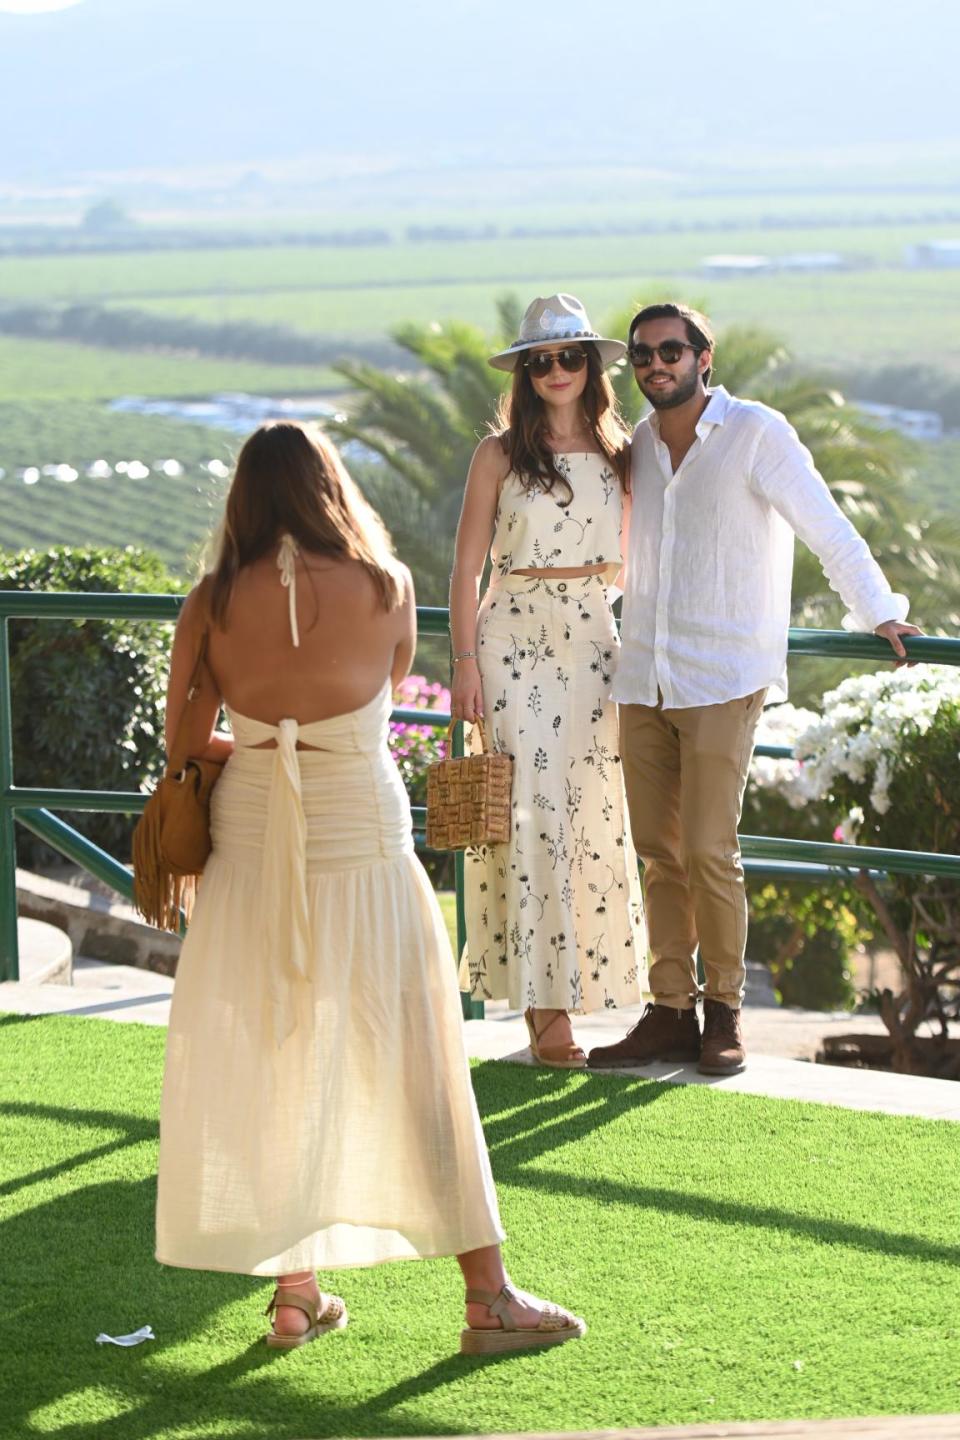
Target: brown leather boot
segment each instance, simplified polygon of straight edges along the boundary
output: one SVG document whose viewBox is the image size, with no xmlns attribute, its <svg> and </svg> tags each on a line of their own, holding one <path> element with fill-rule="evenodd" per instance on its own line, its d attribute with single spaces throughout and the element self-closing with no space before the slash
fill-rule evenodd
<svg viewBox="0 0 960 1440">
<path fill-rule="evenodd" d="M 700 1052 L 700 1031 L 695 1008 L 682 1010 L 652 1002 L 646 1006 L 643 1016 L 621 1041 L 612 1045 L 595 1047 L 589 1052 L 588 1061 L 589 1068 L 622 1068 L 648 1064 L 655 1060 L 678 1062 L 698 1060 Z"/>
<path fill-rule="evenodd" d="M 713 1075 L 730 1075 L 742 1072 L 746 1067 L 739 1008 L 735 1009 L 720 1001 L 704 999 L 704 1028 L 698 1069 L 701 1073 Z"/>
</svg>

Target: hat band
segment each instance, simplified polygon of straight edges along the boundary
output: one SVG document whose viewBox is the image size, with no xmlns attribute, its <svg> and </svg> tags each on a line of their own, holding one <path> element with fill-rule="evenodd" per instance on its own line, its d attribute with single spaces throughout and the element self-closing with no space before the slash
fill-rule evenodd
<svg viewBox="0 0 960 1440">
<path fill-rule="evenodd" d="M 595 332 L 584 330 L 572 331 L 566 330 L 555 336 L 547 334 L 536 339 L 519 339 L 508 346 L 510 350 L 544 344 L 555 343 L 563 339 L 573 339 L 577 338 L 597 340 L 602 338 Z"/>
</svg>

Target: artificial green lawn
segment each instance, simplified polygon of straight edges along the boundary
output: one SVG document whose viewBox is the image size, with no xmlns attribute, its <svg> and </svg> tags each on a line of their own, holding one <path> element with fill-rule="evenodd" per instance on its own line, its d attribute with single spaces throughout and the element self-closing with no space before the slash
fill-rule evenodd
<svg viewBox="0 0 960 1440">
<path fill-rule="evenodd" d="M 591 1428 L 797 1416 L 954 1411 L 960 1409 L 960 1308 L 957 1303 L 960 1127 L 606 1076 L 589 1077 L 495 1063 L 476 1066 L 474 1076 L 509 1236 L 506 1258 L 516 1280 L 577 1308 L 590 1324 L 587 1338 L 552 1351 L 486 1362 L 458 1357 L 461 1289 L 453 1261 L 401 1264 L 335 1276 L 353 1317 L 348 1330 L 287 1355 L 267 1351 L 260 1338 L 269 1285 L 251 1278 L 161 1269 L 151 1258 L 157 1123 L 164 1031 L 83 1018 L 0 1019 L 0 1236 L 5 1292 L 0 1360 L 0 1435 L 144 1440 L 149 1437 L 377 1436 Z M 121 1333 L 151 1323 L 158 1339 L 128 1351 L 94 1345 L 97 1332 Z"/>
</svg>

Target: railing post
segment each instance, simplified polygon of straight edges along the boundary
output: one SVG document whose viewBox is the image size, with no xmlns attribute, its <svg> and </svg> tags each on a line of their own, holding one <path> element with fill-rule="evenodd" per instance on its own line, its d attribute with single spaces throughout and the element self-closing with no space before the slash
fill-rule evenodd
<svg viewBox="0 0 960 1440">
<path fill-rule="evenodd" d="M 0 981 L 19 980 L 19 961 L 17 923 L 15 821 L 12 805 L 13 773 L 13 746 L 9 643 L 9 622 L 7 616 L 0 616 Z"/>
<path fill-rule="evenodd" d="M 459 964 L 466 942 L 466 932 L 464 902 L 464 852 L 460 849 L 454 853 L 457 945 L 457 964 Z M 484 1019 L 484 1002 L 472 999 L 466 992 L 461 992 L 461 1006 L 464 1019 Z M 455 726 L 451 755 L 458 758 L 464 754 L 463 727 L 462 722 Z"/>
</svg>

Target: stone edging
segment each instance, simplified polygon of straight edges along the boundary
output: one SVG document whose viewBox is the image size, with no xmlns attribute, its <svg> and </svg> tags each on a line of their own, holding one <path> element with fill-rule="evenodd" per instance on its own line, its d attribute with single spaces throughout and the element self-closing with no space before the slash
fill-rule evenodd
<svg viewBox="0 0 960 1440">
<path fill-rule="evenodd" d="M 181 944 L 180 937 L 156 929 L 144 923 L 133 908 L 120 901 L 42 876 L 18 869 L 16 873 L 18 913 L 23 917 L 47 922 L 66 932 L 72 942 L 74 955 L 148 970 L 170 976 L 175 974 Z"/>
</svg>

